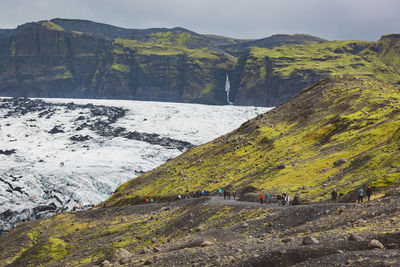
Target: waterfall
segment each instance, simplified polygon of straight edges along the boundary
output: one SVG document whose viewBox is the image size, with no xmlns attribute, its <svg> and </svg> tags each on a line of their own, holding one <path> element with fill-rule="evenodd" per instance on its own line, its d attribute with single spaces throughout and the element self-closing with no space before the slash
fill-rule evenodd
<svg viewBox="0 0 400 267">
<path fill-rule="evenodd" d="M 230 84 L 228 74 L 226 74 L 226 78 L 225 89 L 227 96 L 227 103 L 231 105 L 234 103 L 230 102 L 229 98 L 230 88 Z"/>
</svg>

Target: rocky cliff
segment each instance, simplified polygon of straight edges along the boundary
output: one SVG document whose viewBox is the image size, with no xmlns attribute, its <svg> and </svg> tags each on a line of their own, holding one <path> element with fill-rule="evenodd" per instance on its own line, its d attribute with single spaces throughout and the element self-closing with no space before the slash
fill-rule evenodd
<svg viewBox="0 0 400 267">
<path fill-rule="evenodd" d="M 213 51 L 205 49 L 190 49 L 179 46 L 170 46 L 167 35 L 165 43 L 158 45 L 148 45 L 136 41 L 123 39 L 116 39 L 112 41 L 108 39 L 73 31 L 67 31 L 52 22 L 48 22 L 41 24 L 33 24 L 25 27 L 15 34 L 11 36 L 2 35 L 0 42 L 1 47 L 0 62 L 0 94 L 4 96 L 68 97 L 81 98 L 113 98 L 167 101 L 204 102 L 215 104 L 224 96 L 223 89 L 218 96 L 217 87 L 223 87 L 223 79 L 217 79 L 234 66 L 234 58 L 219 51 Z M 180 38 L 185 38 L 186 34 L 182 33 Z"/>
<path fill-rule="evenodd" d="M 366 76 L 372 76 L 381 80 L 395 83 L 400 81 L 399 66 L 398 35 L 387 35 L 377 42 L 345 41 L 328 42 L 320 38 L 307 35 L 276 35 L 258 40 L 241 40 L 220 36 L 202 35 L 182 28 L 134 30 L 81 20 L 53 19 L 55 20 L 24 24 L 14 30 L 0 30 L 0 96 L 11 96 L 97 98 L 109 98 L 201 103 L 210 104 L 227 104 L 224 90 L 225 74 L 229 73 L 232 83 L 231 101 L 238 105 L 275 106 L 286 101 L 308 86 L 324 78 L 339 74 L 354 74 Z"/>
</svg>

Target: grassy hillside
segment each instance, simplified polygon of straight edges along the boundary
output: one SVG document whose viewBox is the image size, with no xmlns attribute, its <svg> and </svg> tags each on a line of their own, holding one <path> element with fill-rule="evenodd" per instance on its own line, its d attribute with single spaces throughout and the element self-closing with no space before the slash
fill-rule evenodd
<svg viewBox="0 0 400 267">
<path fill-rule="evenodd" d="M 275 48 L 271 50 L 253 47 L 250 52 L 251 61 L 248 63 L 255 63 L 260 59 L 268 58 L 273 62 L 272 64 L 280 67 L 273 68 L 275 73 L 283 77 L 288 77 L 294 72 L 301 72 L 307 70 L 312 70 L 330 75 L 354 74 L 374 77 L 380 80 L 391 82 L 396 82 L 400 80 L 400 73 L 394 71 L 373 55 L 366 53 L 373 42 L 357 41 L 331 41 L 333 42 L 314 43 L 298 46 L 290 46 L 286 45 Z M 260 80 L 265 79 L 266 71 L 260 70 Z"/>
<path fill-rule="evenodd" d="M 299 194 L 304 198 L 311 200 L 328 199 L 330 191 L 335 187 L 342 193 L 346 194 L 362 186 L 370 184 L 377 190 L 382 192 L 397 188 L 399 184 L 397 178 L 400 171 L 399 159 L 400 155 L 399 146 L 400 109 L 398 102 L 400 95 L 399 87 L 367 78 L 346 76 L 324 80 L 309 88 L 290 101 L 244 124 L 237 130 L 213 141 L 195 148 L 175 159 L 119 187 L 114 195 L 108 200 L 108 204 L 119 205 L 140 201 L 149 196 L 156 198 L 169 197 L 205 189 L 214 192 L 219 188 L 229 188 L 236 191 L 248 191 Z M 346 160 L 341 166 L 335 166 L 334 162 L 342 158 Z"/>
<path fill-rule="evenodd" d="M 232 42 L 229 44 L 220 44 L 219 47 L 225 51 L 237 56 L 241 53 L 240 52 L 252 47 L 266 48 L 271 49 L 278 46 L 287 45 L 301 45 L 311 43 L 317 43 L 326 42 L 327 40 L 314 36 L 305 34 L 277 34 L 269 37 L 264 38 L 255 40 L 243 40 L 239 42 Z"/>
</svg>

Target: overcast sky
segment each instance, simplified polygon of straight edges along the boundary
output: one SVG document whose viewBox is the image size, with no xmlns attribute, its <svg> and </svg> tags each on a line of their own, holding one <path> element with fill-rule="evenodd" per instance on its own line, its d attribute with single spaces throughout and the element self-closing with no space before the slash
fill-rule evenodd
<svg viewBox="0 0 400 267">
<path fill-rule="evenodd" d="M 400 33 L 400 0 L 0 0 L 0 28 L 14 28 L 22 23 L 54 18 L 63 18 L 86 19 L 122 27 L 139 29 L 157 27 L 183 27 L 196 32 L 206 34 L 215 34 L 238 38 L 261 38 L 280 33 L 303 33 L 310 34 L 331 40 L 378 40 L 381 35 L 391 33 Z"/>
</svg>

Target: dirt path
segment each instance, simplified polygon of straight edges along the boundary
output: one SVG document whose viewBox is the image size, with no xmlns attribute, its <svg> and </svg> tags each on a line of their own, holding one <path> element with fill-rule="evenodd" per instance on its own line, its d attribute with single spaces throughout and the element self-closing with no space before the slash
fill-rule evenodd
<svg viewBox="0 0 400 267">
<path fill-rule="evenodd" d="M 343 203 L 335 202 L 337 203 L 329 202 L 319 202 L 307 204 L 292 206 L 294 205 L 285 205 L 287 206 L 278 205 L 278 203 L 265 203 L 261 204 L 258 202 L 243 201 L 235 200 L 231 197 L 231 199 L 225 199 L 221 196 L 210 196 L 208 202 L 213 203 L 219 203 L 227 205 L 235 206 L 252 207 L 257 207 L 269 209 L 295 208 L 317 206 L 337 207 L 344 206 L 353 206 L 356 204 L 352 203 Z"/>
</svg>

